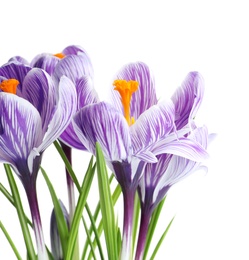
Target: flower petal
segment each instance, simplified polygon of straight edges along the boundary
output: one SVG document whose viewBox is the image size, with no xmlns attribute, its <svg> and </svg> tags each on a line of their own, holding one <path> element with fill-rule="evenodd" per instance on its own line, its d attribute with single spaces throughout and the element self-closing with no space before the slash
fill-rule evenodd
<svg viewBox="0 0 249 260">
<path fill-rule="evenodd" d="M 86 106 L 90 104 L 97 103 L 99 100 L 97 93 L 93 87 L 92 79 L 87 76 L 83 76 L 78 82 L 76 89 L 78 99 L 77 106 L 77 111 L 81 108 Z M 77 149 L 85 150 L 86 149 L 76 134 L 73 127 L 72 122 L 71 122 L 62 134 L 61 133 L 60 139 L 65 143 L 68 145 Z"/>
<path fill-rule="evenodd" d="M 38 146 L 41 143 L 42 139 L 41 118 L 38 112 L 28 101 L 13 94 L 5 93 L 1 92 L 0 95 L 0 160 L 6 162 L 10 163 L 14 165 L 20 160 L 27 160 L 28 157 L 33 148 Z"/>
<path fill-rule="evenodd" d="M 57 106 L 52 118 L 50 122 L 42 144 L 38 147 L 38 151 L 43 151 L 54 141 L 58 138 L 68 125 L 71 121 L 73 115 L 75 114 L 76 110 L 76 105 L 77 101 L 75 87 L 71 80 L 64 76 L 62 76 L 58 86 L 59 92 L 59 98 L 57 102 Z"/>
<path fill-rule="evenodd" d="M 81 53 L 85 53 L 86 55 L 86 51 L 80 46 L 76 45 L 69 45 L 71 46 L 67 46 L 62 52 L 63 54 L 67 56 L 70 55 L 77 55 Z"/>
<path fill-rule="evenodd" d="M 53 55 L 44 53 L 46 54 L 39 55 L 39 57 L 35 57 L 37 58 L 32 62 L 32 67 L 40 68 L 44 70 L 50 75 L 52 75 L 56 66 L 59 61 L 60 63 L 60 58 L 57 57 Z"/>
<path fill-rule="evenodd" d="M 132 63 L 126 65 L 119 71 L 115 77 L 115 79 L 123 79 L 127 81 L 133 80 L 139 82 L 139 88 L 132 96 L 130 107 L 131 116 L 135 118 L 135 120 L 145 111 L 158 102 L 155 89 L 154 79 L 150 70 L 148 66 L 144 63 L 140 62 Z M 111 101 L 114 105 L 116 107 L 122 112 L 123 110 L 120 99 L 120 95 L 117 91 L 113 90 L 111 92 Z"/>
<path fill-rule="evenodd" d="M 129 127 L 123 115 L 118 112 L 114 107 L 109 104 L 104 102 L 101 102 L 96 104 L 90 105 L 83 108 L 74 116 L 73 123 L 74 128 L 76 133 L 83 144 L 91 153 L 95 154 L 95 146 L 97 141 L 99 143 L 103 151 L 105 158 L 109 161 L 113 161 L 130 160 L 131 152 L 131 142 L 129 132 Z"/>
<path fill-rule="evenodd" d="M 93 77 L 93 68 L 90 60 L 88 56 L 84 53 L 80 53 L 80 55 L 71 55 L 67 56 L 60 61 L 55 68 L 54 73 L 54 77 L 56 81 L 59 81 L 60 77 L 64 75 L 71 79 L 75 85 L 77 85 L 77 81 L 84 75 L 88 76 Z"/>
<path fill-rule="evenodd" d="M 20 95 L 20 93 L 22 90 L 22 84 L 24 79 L 26 75 L 31 69 L 32 68 L 19 62 L 10 62 L 0 67 L 0 76 L 2 76 L 8 79 L 12 78 L 17 80 L 21 83 L 18 85 L 17 94 L 18 95 Z"/>
<path fill-rule="evenodd" d="M 161 138 L 168 135 L 173 128 L 174 118 L 174 107 L 171 101 L 165 102 L 161 102 L 155 105 L 143 113 L 134 124 L 130 127 L 130 131 L 132 138 L 132 143 L 135 155 L 140 153 L 147 149 Z"/>
<path fill-rule="evenodd" d="M 56 91 L 55 86 L 50 76 L 46 72 L 41 69 L 37 68 L 33 68 L 26 76 L 24 80 L 23 85 L 22 96 L 30 102 L 37 109 L 40 114 L 42 121 L 43 136 L 47 130 L 48 125 L 52 119 L 56 104 L 56 98 L 57 94 Z"/>
<path fill-rule="evenodd" d="M 172 99 L 175 105 L 175 109 L 176 115 L 175 122 L 177 130 L 183 128 L 186 124 L 190 123 L 191 128 L 192 126 L 192 122 L 195 117 L 203 98 L 204 92 L 204 84 L 202 76 L 197 72 L 190 72 L 187 76 L 185 80 L 182 84 L 176 91 L 172 97 Z"/>
</svg>

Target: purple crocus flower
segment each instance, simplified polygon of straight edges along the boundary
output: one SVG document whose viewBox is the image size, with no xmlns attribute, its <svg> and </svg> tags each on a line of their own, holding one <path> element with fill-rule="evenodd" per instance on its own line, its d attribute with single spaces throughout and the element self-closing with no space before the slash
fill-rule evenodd
<svg viewBox="0 0 249 260">
<path fill-rule="evenodd" d="M 144 248 L 146 240 L 146 237 L 151 216 L 155 208 L 166 195 L 169 189 L 176 183 L 180 181 L 188 176 L 192 173 L 204 167 L 200 161 L 197 162 L 180 156 L 174 155 L 167 153 L 157 155 L 158 163 L 150 163 L 146 164 L 143 175 L 140 181 L 138 188 L 138 192 L 140 200 L 141 208 L 141 217 L 140 228 L 137 246 L 136 259 L 137 260 L 143 259 Z M 206 151 L 208 142 L 208 132 L 206 126 L 199 128 L 195 128 L 187 138 L 197 141 Z"/>
<path fill-rule="evenodd" d="M 165 149 L 165 143 L 163 149 L 160 148 L 160 142 L 156 144 L 157 156 L 158 162 L 153 164 L 150 163 L 145 165 L 145 171 L 138 188 L 141 205 L 141 217 L 140 230 L 137 248 L 136 259 L 142 259 L 146 239 L 146 235 L 151 215 L 158 204 L 164 197 L 169 189 L 172 185 L 196 170 L 200 165 L 200 161 L 193 158 L 191 159 L 175 155 L 173 155 L 172 151 Z M 206 127 L 197 128 L 194 122 L 195 117 L 203 98 L 204 90 L 204 86 L 202 76 L 197 72 L 190 72 L 180 87 L 176 91 L 172 97 L 175 107 L 175 130 L 177 130 L 178 141 L 181 142 L 182 138 L 199 143 L 202 148 L 206 150 L 207 148 L 208 132 Z"/>
<path fill-rule="evenodd" d="M 31 66 L 41 68 L 47 71 L 52 77 L 57 85 L 61 77 L 65 76 L 72 80 L 75 86 L 77 95 L 76 107 L 76 111 L 85 106 L 89 104 L 95 103 L 99 101 L 98 95 L 94 88 L 93 83 L 93 67 L 90 58 L 86 52 L 81 46 L 72 45 L 65 48 L 62 52 L 55 55 L 49 53 L 45 53 L 37 55 L 31 62 Z M 74 148 L 82 150 L 86 150 L 82 143 L 79 139 L 74 130 L 71 121 L 70 123 L 60 136 L 59 140 L 62 148 L 70 163 L 72 164 L 72 148 Z M 71 221 L 73 217 L 75 206 L 74 184 L 72 180 L 70 175 L 66 168 L 66 174 L 68 191 L 70 220 Z"/>
<path fill-rule="evenodd" d="M 162 151 L 169 151 L 174 154 L 190 159 L 195 159 L 198 161 L 207 155 L 206 151 L 196 142 L 183 137 L 179 141 L 176 136 L 171 134 L 174 129 L 175 113 L 172 101 L 166 101 L 158 103 L 154 92 L 154 85 L 149 71 L 144 63 L 136 63 L 126 66 L 118 75 L 118 80 L 114 81 L 115 89 L 120 93 L 117 96 L 113 95 L 113 100 L 115 107 L 107 103 L 103 102 L 96 104 L 90 105 L 82 109 L 74 116 L 73 123 L 76 133 L 86 148 L 95 155 L 95 146 L 96 142 L 100 143 L 102 149 L 106 160 L 110 168 L 114 172 L 119 183 L 122 189 L 124 200 L 124 216 L 123 239 L 121 259 L 129 259 L 131 250 L 131 235 L 134 204 L 134 196 L 139 182 L 142 176 L 145 163 L 153 163 L 157 162 L 156 155 Z M 134 104 L 129 108 L 130 102 Z M 134 101 L 142 103 L 139 105 Z M 135 101 L 132 98 L 136 95 Z M 150 94 L 148 97 L 147 92 Z"/>
<path fill-rule="evenodd" d="M 81 47 L 76 45 L 70 45 L 64 49 L 61 53 L 55 55 L 48 53 L 39 54 L 32 60 L 31 65 L 33 67 L 37 67 L 41 68 L 45 70 L 51 75 L 53 79 L 57 84 L 62 76 L 66 76 L 71 79 L 75 86 L 77 95 L 76 109 L 77 111 L 81 108 L 89 104 L 95 103 L 99 101 L 98 95 L 94 88 L 93 83 L 93 67 L 89 56 L 85 50 Z M 71 123 L 70 123 L 63 133 L 61 134 L 60 139 L 65 145 L 81 150 L 85 150 L 85 148 L 80 141 L 75 133 Z"/>
<path fill-rule="evenodd" d="M 0 68 L 0 74 L 1 78 L 0 85 L 1 90 L 0 95 L 0 161 L 6 163 L 10 164 L 22 182 L 26 192 L 31 212 L 36 240 L 39 259 L 47 259 L 45 245 L 43 236 L 36 191 L 36 179 L 44 150 L 56 139 L 57 139 L 67 126 L 76 110 L 76 95 L 75 88 L 71 80 L 66 77 L 62 77 L 59 83 L 59 87 L 56 87 L 52 79 L 44 70 L 36 68 L 31 68 L 23 64 L 14 62 L 10 62 Z"/>
</svg>

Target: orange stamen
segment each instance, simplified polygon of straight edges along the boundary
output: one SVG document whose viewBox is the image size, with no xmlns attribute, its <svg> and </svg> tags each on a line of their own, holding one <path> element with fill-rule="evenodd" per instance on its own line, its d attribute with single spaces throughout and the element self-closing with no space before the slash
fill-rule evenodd
<svg viewBox="0 0 249 260">
<path fill-rule="evenodd" d="M 66 56 L 62 53 L 56 53 L 58 54 L 54 54 L 54 56 L 60 58 L 61 59 L 65 57 Z"/>
<path fill-rule="evenodd" d="M 129 80 L 131 81 L 121 80 L 115 80 L 113 84 L 115 87 L 114 89 L 118 91 L 120 93 L 121 99 L 122 105 L 123 103 L 124 115 L 126 120 L 129 125 L 133 124 L 135 120 L 133 120 L 135 119 L 130 117 L 130 103 L 132 95 L 138 88 L 138 83 L 137 81 Z"/>
<path fill-rule="evenodd" d="M 0 89 L 4 92 L 16 94 L 16 90 L 18 85 L 19 85 L 19 81 L 15 79 L 6 79 L 8 80 L 3 80 L 0 84 Z"/>
</svg>

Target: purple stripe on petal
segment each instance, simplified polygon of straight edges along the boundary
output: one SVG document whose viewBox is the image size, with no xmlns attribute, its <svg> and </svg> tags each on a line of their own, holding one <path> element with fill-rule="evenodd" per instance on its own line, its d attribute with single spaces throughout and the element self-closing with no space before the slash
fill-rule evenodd
<svg viewBox="0 0 249 260">
<path fill-rule="evenodd" d="M 66 76 L 73 81 L 74 84 L 77 84 L 77 82 L 81 77 L 85 75 L 88 76 L 93 77 L 93 68 L 91 62 L 89 58 L 86 54 L 83 53 L 79 55 L 73 55 L 67 56 L 60 61 L 55 68 L 54 73 L 54 77 L 56 81 L 60 81 L 58 80 L 64 75 Z"/>
<path fill-rule="evenodd" d="M 196 114 L 202 101 L 204 93 L 204 85 L 202 76 L 197 72 L 192 72 L 188 74 L 186 78 L 182 84 L 176 91 L 172 97 L 172 99 L 175 105 L 175 109 L 176 115 L 175 122 L 177 129 L 180 129 L 190 122 L 190 125 Z"/>
<path fill-rule="evenodd" d="M 52 75 L 56 66 L 59 61 L 60 63 L 60 58 L 57 57 L 53 55 L 49 54 L 43 54 L 45 55 L 41 55 L 37 60 L 33 61 L 33 67 L 40 68 L 44 70 L 50 75 Z"/>
<path fill-rule="evenodd" d="M 44 135 L 51 120 L 55 109 L 56 103 L 56 97 L 57 93 L 53 82 L 50 76 L 44 71 L 42 69 L 34 68 L 27 75 L 24 80 L 23 85 L 23 89 L 22 96 L 26 99 L 32 104 L 34 105 L 40 114 L 42 120 L 42 124 L 43 134 Z"/>
<path fill-rule="evenodd" d="M 6 93 L 0 93 L 0 156 L 0 160 L 14 164 L 18 161 L 23 159 L 27 159 L 32 149 L 37 146 L 41 143 L 42 139 L 41 119 L 36 109 L 27 101 L 15 95 Z"/>
<path fill-rule="evenodd" d="M 176 155 L 198 162 L 202 161 L 208 158 L 208 154 L 206 151 L 197 141 L 186 138 L 180 138 L 177 140 L 173 141 L 169 143 L 162 139 L 153 147 L 152 152 L 156 155 L 158 155 L 164 153 L 172 154 Z"/>
<path fill-rule="evenodd" d="M 60 79 L 59 86 L 58 85 L 59 93 L 59 97 L 56 105 L 56 109 L 54 113 L 51 121 L 49 122 L 49 126 L 45 135 L 43 142 L 39 148 L 37 149 L 40 151 L 44 151 L 53 141 L 57 139 L 69 124 L 71 121 L 73 115 L 75 114 L 76 110 L 76 105 L 77 101 L 75 87 L 71 80 L 64 76 Z"/>
<path fill-rule="evenodd" d="M 135 155 L 147 149 L 157 141 L 163 137 L 168 135 L 171 131 L 173 127 L 174 119 L 174 107 L 171 101 L 167 102 L 165 101 L 153 106 L 142 114 L 138 119 L 130 128 L 132 139 L 132 143 L 134 150 Z"/>
<path fill-rule="evenodd" d="M 83 76 L 83 77 L 79 79 L 76 86 L 76 90 L 78 99 L 78 109 L 90 104 L 99 102 L 100 101 L 97 93 L 93 86 L 93 82 L 91 77 L 87 76 Z"/>
<path fill-rule="evenodd" d="M 135 118 L 135 120 L 145 111 L 158 102 L 155 89 L 154 78 L 148 66 L 144 63 L 140 62 L 131 63 L 125 66 L 119 71 L 115 77 L 115 79 L 133 80 L 138 81 L 139 85 L 138 89 L 132 96 L 130 108 L 131 112 L 131 116 Z M 120 94 L 116 91 L 112 90 L 111 93 L 112 103 L 123 112 L 120 100 Z"/>
<path fill-rule="evenodd" d="M 62 52 L 63 54 L 67 56 L 70 55 L 76 55 L 80 53 L 85 53 L 86 55 L 86 51 L 80 46 L 76 45 L 69 45 L 71 46 L 67 46 Z"/>
<path fill-rule="evenodd" d="M 23 81 L 26 75 L 31 69 L 31 67 L 25 65 L 20 63 L 21 62 L 10 62 L 0 67 L 0 76 L 2 76 L 8 79 L 12 78 L 17 80 L 21 83 L 18 85 L 17 94 L 21 96 L 22 86 Z"/>
<path fill-rule="evenodd" d="M 25 65 L 29 65 L 29 62 L 24 58 L 20 56 L 15 56 L 11 58 L 10 58 L 8 62 L 19 62 Z"/>
<path fill-rule="evenodd" d="M 73 123 L 75 131 L 79 138 L 83 144 L 91 153 L 95 154 L 95 145 L 97 141 L 100 145 L 106 158 L 109 161 L 115 161 L 130 160 L 131 152 L 131 142 L 129 132 L 129 127 L 127 123 L 122 114 L 119 113 L 114 107 L 109 104 L 104 102 L 101 102 L 96 104 L 90 105 L 83 108 L 74 116 Z"/>
</svg>

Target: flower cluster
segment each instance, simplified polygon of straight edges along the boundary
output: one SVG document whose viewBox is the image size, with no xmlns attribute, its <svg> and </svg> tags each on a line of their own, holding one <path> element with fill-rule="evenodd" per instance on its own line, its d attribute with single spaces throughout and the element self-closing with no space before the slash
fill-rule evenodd
<svg viewBox="0 0 249 260">
<path fill-rule="evenodd" d="M 159 101 L 157 97 L 153 75 L 148 66 L 142 62 L 131 63 L 126 65 L 114 76 L 113 85 L 107 89 L 110 93 L 108 102 L 100 98 L 94 87 L 94 75 L 92 63 L 86 51 L 79 46 L 72 45 L 65 48 L 62 52 L 57 54 L 43 53 L 38 55 L 30 62 L 20 56 L 13 57 L 5 64 L 0 67 L 0 161 L 11 167 L 19 178 L 26 192 L 32 218 L 32 226 L 35 234 L 38 259 L 77 259 L 77 238 L 73 243 L 72 250 L 69 241 L 76 220 L 75 215 L 85 191 L 79 189 L 79 199 L 76 204 L 74 191 L 77 181 L 67 165 L 65 169 L 67 178 L 69 202 L 69 214 L 61 201 L 56 201 L 54 210 L 51 216 L 51 251 L 46 247 L 36 191 L 36 179 L 41 166 L 43 153 L 53 142 L 57 142 L 68 163 L 72 167 L 71 149 L 83 150 L 93 154 L 98 162 L 100 150 L 108 168 L 114 174 L 123 196 L 123 224 L 122 237 L 116 247 L 108 248 L 108 234 L 105 234 L 109 259 L 144 259 L 148 232 L 153 213 L 173 185 L 203 166 L 202 162 L 208 157 L 207 148 L 210 137 L 206 126 L 197 126 L 194 120 L 203 98 L 204 86 L 202 76 L 197 72 L 189 72 L 181 86 L 177 88 L 173 96 Z M 136 208 L 136 194 L 138 194 L 140 221 L 134 219 Z M 139 223 L 140 227 L 136 241 L 134 241 L 134 226 Z M 62 235 L 59 226 L 61 221 L 65 224 L 66 236 Z M 29 258 L 33 259 L 35 253 L 27 249 Z M 120 236 L 115 223 L 115 240 Z M 101 205 L 103 223 L 105 223 L 105 217 L 103 205 Z M 86 199 L 81 207 L 87 207 Z M 64 221 L 58 218 L 60 212 Z M 95 232 L 95 240 L 99 234 Z M 71 251 L 74 258 L 69 257 Z M 102 169 L 101 176 L 105 174 Z M 94 245 L 91 246 L 92 254 Z"/>
</svg>

